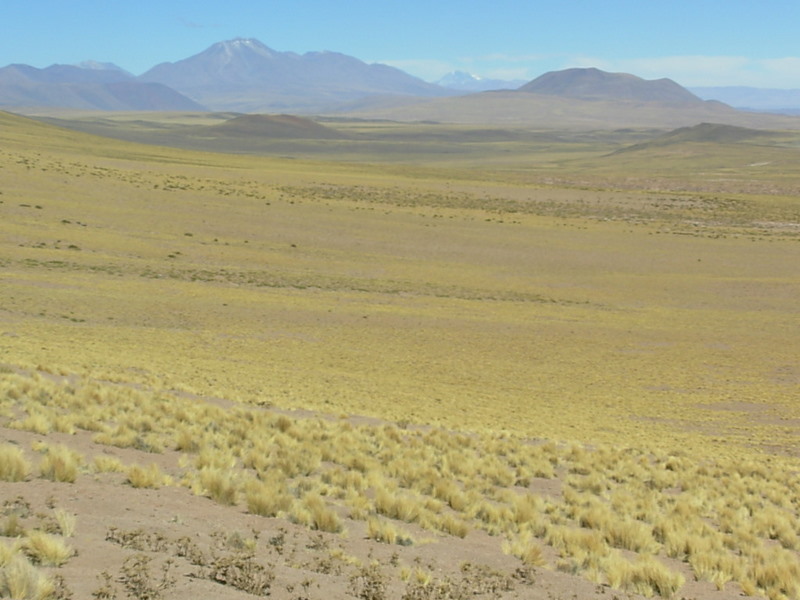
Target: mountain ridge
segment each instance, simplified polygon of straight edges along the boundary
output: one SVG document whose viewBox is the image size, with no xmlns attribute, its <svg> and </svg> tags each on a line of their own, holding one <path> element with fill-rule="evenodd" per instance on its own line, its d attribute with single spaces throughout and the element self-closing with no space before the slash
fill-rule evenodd
<svg viewBox="0 0 800 600">
<path fill-rule="evenodd" d="M 87 68 L 71 65 L 56 64 L 40 69 L 28 65 L 12 64 L 0 69 L 0 107 L 52 107 L 78 109 L 115 110 L 181 110 L 204 111 L 205 107 L 174 90 L 162 84 L 137 81 L 133 76 L 120 69 L 109 69 Z"/>
<path fill-rule="evenodd" d="M 449 95 L 450 91 L 412 76 L 396 68 L 377 63 L 368 64 L 354 57 L 331 51 L 308 52 L 302 55 L 292 52 L 279 52 L 252 38 L 238 38 L 216 43 L 199 53 L 173 63 L 160 63 L 138 77 L 140 81 L 157 82 L 170 86 L 214 110 L 233 110 L 241 112 L 280 112 L 291 107 L 307 112 L 375 94 L 392 94 L 435 97 Z"/>
</svg>

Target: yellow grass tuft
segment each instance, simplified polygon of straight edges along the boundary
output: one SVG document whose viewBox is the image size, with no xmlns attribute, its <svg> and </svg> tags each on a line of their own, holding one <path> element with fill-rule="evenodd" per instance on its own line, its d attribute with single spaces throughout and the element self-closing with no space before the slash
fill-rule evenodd
<svg viewBox="0 0 800 600">
<path fill-rule="evenodd" d="M 40 463 L 40 473 L 43 478 L 58 482 L 74 483 L 77 478 L 83 459 L 81 455 L 62 445 L 48 447 Z"/>
<path fill-rule="evenodd" d="M 277 480 L 269 481 L 265 481 L 249 480 L 245 486 L 245 499 L 249 512 L 260 516 L 269 517 L 275 517 L 282 513 L 290 510 L 294 501 L 293 497 L 289 494 L 284 483 Z"/>
<path fill-rule="evenodd" d="M 115 472 L 122 472 L 126 469 L 123 463 L 116 457 L 102 454 L 96 456 L 93 460 L 93 470 L 98 473 Z"/>
<path fill-rule="evenodd" d="M 49 600 L 56 588 L 50 579 L 27 561 L 23 556 L 17 555 L 0 568 L 0 598 L 8 598 L 16 600 Z"/>
<path fill-rule="evenodd" d="M 502 542 L 502 551 L 506 554 L 515 556 L 528 566 L 539 567 L 544 566 L 548 563 L 545 558 L 541 547 L 537 542 L 533 540 L 531 534 L 524 534 Z"/>
<path fill-rule="evenodd" d="M 63 509 L 59 508 L 54 511 L 55 518 L 62 536 L 67 537 L 72 537 L 75 532 L 77 521 L 77 517 L 73 514 L 69 513 Z"/>
<path fill-rule="evenodd" d="M 16 446 L 9 444 L 2 444 L 0 447 L 0 480 L 12 482 L 21 481 L 25 479 L 30 472 L 31 468 L 21 449 Z"/>
<path fill-rule="evenodd" d="M 655 595 L 667 598 L 673 597 L 685 581 L 683 575 L 671 571 L 655 558 L 651 556 L 640 556 L 636 563 L 631 563 L 617 553 L 607 558 L 605 570 L 609 584 L 615 588 L 651 597 Z"/>
<path fill-rule="evenodd" d="M 413 539 L 411 535 L 405 532 L 392 523 L 388 521 L 377 518 L 370 518 L 367 522 L 367 537 L 374 540 L 388 544 L 413 545 Z"/>
<path fill-rule="evenodd" d="M 205 467 L 199 472 L 200 483 L 209 497 L 220 504 L 228 505 L 232 505 L 236 504 L 238 497 L 237 477 L 228 470 L 214 467 Z"/>
<path fill-rule="evenodd" d="M 13 558 L 19 554 L 20 549 L 19 542 L 16 542 L 11 545 L 7 545 L 5 542 L 0 542 L 0 567 L 2 567 L 9 563 Z"/>
<path fill-rule="evenodd" d="M 322 497 L 314 493 L 306 495 L 301 504 L 303 512 L 296 513 L 302 516 L 302 520 L 297 522 L 302 522 L 313 529 L 333 533 L 337 533 L 342 531 L 343 527 L 340 519 L 335 511 L 328 507 Z"/>
<path fill-rule="evenodd" d="M 38 530 L 30 532 L 22 544 L 24 551 L 31 557 L 34 562 L 46 566 L 60 566 L 66 562 L 73 554 L 73 549 L 67 545 L 62 537 L 51 535 Z"/>
<path fill-rule="evenodd" d="M 146 488 L 157 489 L 169 482 L 169 478 L 163 474 L 157 464 L 152 463 L 147 467 L 136 465 L 131 466 L 127 471 L 127 481 L 133 488 Z"/>
</svg>

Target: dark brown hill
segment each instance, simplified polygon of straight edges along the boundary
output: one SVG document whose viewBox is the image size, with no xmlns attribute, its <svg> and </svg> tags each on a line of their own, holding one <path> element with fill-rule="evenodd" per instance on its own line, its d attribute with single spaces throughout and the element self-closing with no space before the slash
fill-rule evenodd
<svg viewBox="0 0 800 600">
<path fill-rule="evenodd" d="M 216 133 L 234 137 L 255 138 L 311 139 L 340 139 L 346 136 L 330 128 L 308 119 L 290 115 L 277 115 L 249 114 L 235 117 L 223 123 L 208 128 Z"/>
<path fill-rule="evenodd" d="M 647 102 L 655 102 L 667 104 L 703 104 L 701 99 L 670 79 L 646 80 L 631 74 L 621 73 L 610 73 L 594 68 L 575 68 L 546 73 L 519 88 L 518 91 L 586 100 L 621 100 Z"/>
<path fill-rule="evenodd" d="M 615 154 L 620 153 L 692 143 L 736 144 L 746 142 L 772 144 L 792 134 L 787 133 L 742 127 L 726 124 L 705 122 L 694 126 L 679 128 L 645 142 L 629 146 L 616 151 Z"/>
<path fill-rule="evenodd" d="M 706 122 L 690 127 L 683 127 L 670 132 L 657 139 L 665 143 L 677 143 L 690 141 L 703 142 L 717 142 L 721 143 L 736 142 L 767 136 L 770 132 L 762 130 L 723 124 Z"/>
</svg>

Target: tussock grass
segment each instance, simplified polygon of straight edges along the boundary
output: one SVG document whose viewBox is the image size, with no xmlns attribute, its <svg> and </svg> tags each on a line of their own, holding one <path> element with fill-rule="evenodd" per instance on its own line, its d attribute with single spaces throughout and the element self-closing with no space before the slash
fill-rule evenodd
<svg viewBox="0 0 800 600">
<path fill-rule="evenodd" d="M 523 534 L 511 540 L 505 540 L 502 545 L 503 553 L 515 556 L 521 560 L 524 565 L 535 567 L 542 567 L 547 564 L 541 546 L 534 540 L 530 534 Z"/>
<path fill-rule="evenodd" d="M 656 595 L 667 598 L 673 597 L 684 582 L 683 576 L 668 569 L 652 556 L 642 556 L 633 564 L 617 554 L 606 560 L 606 575 L 611 586 L 616 588 L 651 597 Z"/>
<path fill-rule="evenodd" d="M 133 465 L 127 469 L 127 481 L 133 488 L 146 488 L 157 489 L 169 483 L 169 478 L 163 474 L 157 463 L 152 463 L 146 467 L 138 465 Z"/>
<path fill-rule="evenodd" d="M 76 515 L 69 513 L 65 510 L 60 508 L 54 509 L 54 516 L 58 525 L 60 532 L 63 537 L 72 537 L 76 531 L 77 519 Z"/>
<path fill-rule="evenodd" d="M 374 503 L 376 511 L 381 514 L 390 518 L 409 522 L 413 522 L 419 520 L 423 510 L 420 499 L 397 491 L 391 491 L 382 487 L 376 490 Z"/>
<path fill-rule="evenodd" d="M 19 554 L 20 549 L 19 542 L 15 542 L 10 545 L 4 542 L 0 542 L 0 567 L 3 567 L 10 562 L 13 558 Z"/>
<path fill-rule="evenodd" d="M 57 482 L 61 482 L 74 483 L 78 476 L 80 468 L 83 462 L 83 457 L 78 453 L 63 445 L 44 447 L 44 455 L 40 462 L 39 468 L 41 476 L 46 479 Z"/>
<path fill-rule="evenodd" d="M 55 587 L 51 580 L 43 573 L 30 564 L 23 556 L 16 555 L 0 568 L 0 597 L 9 598 L 17 600 L 47 600 L 53 594 Z"/>
<path fill-rule="evenodd" d="M 216 502 L 226 505 L 232 505 L 236 504 L 239 494 L 237 476 L 228 470 L 214 467 L 205 467 L 199 470 L 199 480 L 207 495 Z"/>
<path fill-rule="evenodd" d="M 35 563 L 47 566 L 62 566 L 73 554 L 73 549 L 66 543 L 62 537 L 45 533 L 41 531 L 36 530 L 28 533 L 27 537 L 22 541 L 22 547 Z"/>
<path fill-rule="evenodd" d="M 276 479 L 268 481 L 249 480 L 245 485 L 245 500 L 249 512 L 263 517 L 275 517 L 282 513 L 290 512 L 295 499 L 288 492 L 285 482 Z"/>
<path fill-rule="evenodd" d="M 291 516 L 294 521 L 304 525 L 312 529 L 332 533 L 339 533 L 344 529 L 341 520 L 338 515 L 334 510 L 327 506 L 323 498 L 317 494 L 313 493 L 309 493 L 300 501 L 295 503 L 292 509 Z"/>
<path fill-rule="evenodd" d="M 406 546 L 413 544 L 413 539 L 411 535 L 401 529 L 391 522 L 377 518 L 370 518 L 367 522 L 367 537 L 374 540 L 388 544 L 397 544 Z"/>
<path fill-rule="evenodd" d="M 93 460 L 92 466 L 94 471 L 99 473 L 118 472 L 123 472 L 125 468 L 122 462 L 117 457 L 105 455 L 96 455 Z"/>
<path fill-rule="evenodd" d="M 0 447 L 0 480 L 13 482 L 18 481 L 23 481 L 29 474 L 31 469 L 31 465 L 26 459 L 22 450 L 18 447 L 11 444 L 2 444 Z"/>
</svg>

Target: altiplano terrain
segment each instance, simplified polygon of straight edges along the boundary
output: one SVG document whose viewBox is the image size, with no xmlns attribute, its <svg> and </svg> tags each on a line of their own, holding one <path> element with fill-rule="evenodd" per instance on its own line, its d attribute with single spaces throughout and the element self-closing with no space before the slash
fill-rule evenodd
<svg viewBox="0 0 800 600">
<path fill-rule="evenodd" d="M 204 113 L 60 113 L 38 120 L 0 112 L 0 598 L 247 598 L 403 600 L 489 598 L 800 598 L 800 405 L 800 139 L 795 128 L 747 129 L 744 123 L 620 129 L 549 129 L 494 124 L 416 123 Z"/>
</svg>

